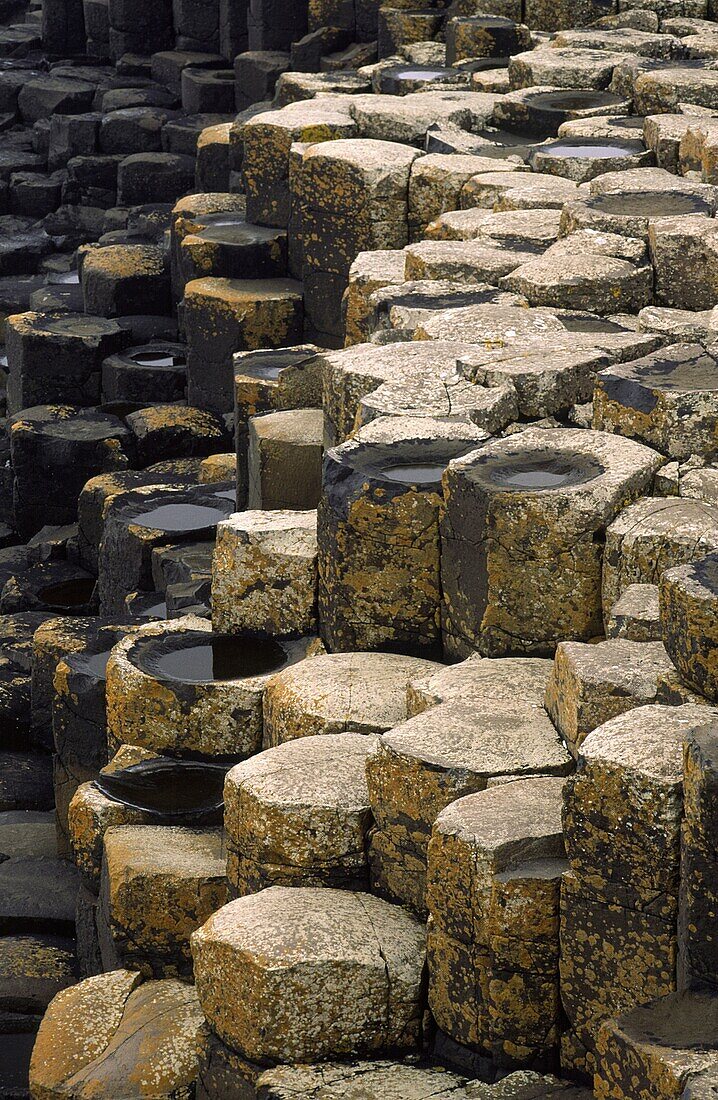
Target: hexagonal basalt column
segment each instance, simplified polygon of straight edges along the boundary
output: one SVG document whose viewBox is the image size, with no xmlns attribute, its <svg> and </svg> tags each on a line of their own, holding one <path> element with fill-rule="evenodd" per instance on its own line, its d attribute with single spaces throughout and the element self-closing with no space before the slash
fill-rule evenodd
<svg viewBox="0 0 718 1100">
<path fill-rule="evenodd" d="M 567 782 L 564 820 L 567 850 L 573 872 L 586 880 L 598 879 L 619 892 L 623 886 L 637 899 L 663 898 L 661 907 L 675 913 L 679 880 L 680 834 L 683 811 L 683 741 L 693 731 L 718 717 L 717 710 L 689 704 L 680 707 L 646 706 L 612 719 L 590 733 L 581 747 L 581 770 Z"/>
<path fill-rule="evenodd" d="M 183 309 L 188 345 L 188 389 L 190 401 L 200 407 L 220 412 L 231 411 L 233 404 L 233 382 L 232 355 L 238 351 L 295 344 L 302 334 L 303 312 L 301 286 L 293 280 L 285 279 L 254 280 L 214 278 L 202 278 L 188 283 L 185 290 Z"/>
<path fill-rule="evenodd" d="M 647 497 L 637 501 L 622 511 L 607 529 L 603 568 L 602 589 L 604 617 L 608 617 L 615 602 L 631 584 L 657 583 L 665 570 L 696 561 L 708 554 L 718 550 L 718 506 L 697 500 L 672 497 Z"/>
<path fill-rule="evenodd" d="M 323 405 L 325 424 L 325 445 L 328 447 L 343 443 L 354 431 L 360 419 L 361 400 L 384 385 L 392 385 L 398 390 L 406 390 L 412 383 L 427 377 L 441 382 L 451 377 L 455 372 L 457 360 L 472 353 L 475 349 L 471 343 L 462 343 L 449 340 L 436 340 L 429 343 L 408 341 L 383 345 L 362 343 L 341 351 L 321 353 L 318 358 L 323 377 Z"/>
<path fill-rule="evenodd" d="M 681 706 L 646 706 L 612 719 L 589 734 L 582 747 L 579 771 L 567 783 L 563 820 L 570 871 L 565 877 L 562 893 L 561 936 L 562 940 L 561 981 L 563 1004 L 570 1021 L 588 1047 L 594 1049 L 600 1022 L 656 997 L 668 995 L 676 986 L 676 923 L 680 869 L 680 842 L 683 813 L 683 742 L 716 718 L 716 710 L 691 704 Z"/>
<path fill-rule="evenodd" d="M 561 874 L 566 867 L 561 821 L 563 779 L 538 778 L 507 784 L 459 799 L 438 815 L 428 850 L 427 896 L 431 915 L 428 938 L 430 1007 L 438 1024 L 453 1040 L 491 1056 L 502 1066 L 534 1063 L 554 1057 L 560 1033 L 559 960 L 559 899 Z"/>
<path fill-rule="evenodd" d="M 172 343 L 151 343 L 130 348 L 124 352 L 112 355 L 103 361 L 102 368 L 102 397 L 105 402 L 152 403 L 168 403 L 185 400 L 187 385 L 186 349 L 184 345 Z"/>
<path fill-rule="evenodd" d="M 245 196 L 223 192 L 219 193 L 202 193 L 183 197 L 177 202 L 172 210 L 170 229 L 170 250 L 173 297 L 181 298 L 185 280 L 181 268 L 181 244 L 186 236 L 195 234 L 203 229 L 207 223 L 206 219 L 215 214 L 227 214 L 231 220 L 244 217 L 245 205 Z"/>
<path fill-rule="evenodd" d="M 718 411 L 718 360 L 699 344 L 671 344 L 668 348 L 629 363 L 617 364 L 597 374 L 594 398 L 594 427 L 640 440 L 674 459 L 685 460 L 695 454 L 712 463 L 718 455 L 718 439 L 714 428 Z"/>
<path fill-rule="evenodd" d="M 85 256 L 82 268 L 82 286 L 86 312 L 109 318 L 146 312 L 162 316 L 172 311 L 169 269 L 161 249 L 151 245 L 126 244 L 108 246 L 91 250 Z"/>
<path fill-rule="evenodd" d="M 242 213 L 206 215 L 203 227 L 195 233 L 186 235 L 181 244 L 181 266 L 187 282 L 209 275 L 216 277 L 268 279 L 287 276 L 287 240 L 285 231 L 249 224 Z"/>
<path fill-rule="evenodd" d="M 87 480 L 102 472 L 125 469 L 131 464 L 128 456 L 132 451 L 132 439 L 127 427 L 119 418 L 93 410 L 64 405 L 40 405 L 23 411 L 11 418 L 9 426 L 11 460 L 14 474 L 13 502 L 16 525 L 21 534 L 30 536 L 47 524 L 62 525 L 75 521 L 78 496 Z"/>
<path fill-rule="evenodd" d="M 304 101 L 290 104 L 278 111 L 265 112 L 257 115 L 242 125 L 239 136 L 244 148 L 242 169 L 247 197 L 247 215 L 249 220 L 260 225 L 283 227 L 288 225 L 290 210 L 289 169 L 290 148 L 294 142 L 321 143 L 329 140 L 351 138 L 357 134 L 358 128 L 347 110 L 335 107 L 330 96 L 329 100 Z"/>
<path fill-rule="evenodd" d="M 194 1092 L 198 1071 L 199 1053 L 204 1041 L 205 1024 L 194 987 L 174 979 L 142 983 L 142 976 L 124 969 L 90 978 L 55 996 L 43 1021 L 32 1057 L 30 1076 L 32 1091 L 51 1100 L 61 1096 L 88 1096 L 100 1090 L 110 1097 L 126 1094 L 130 1077 L 139 1081 L 135 1094 L 138 1098 L 182 1096 Z"/>
<path fill-rule="evenodd" d="M 228 904 L 193 935 L 192 945 L 198 994 L 209 1025 L 227 1045 L 254 1062 L 303 1062 L 389 1050 L 410 1050 L 417 1045 L 423 1008 L 422 982 L 425 938 L 423 926 L 401 909 L 369 895 L 324 889 L 275 887 Z"/>
<path fill-rule="evenodd" d="M 715 1050 L 715 1036 L 718 1020 L 715 994 L 702 991 L 688 994 L 670 994 L 622 1014 L 602 1025 L 597 1041 L 598 1055 L 594 1084 L 594 1096 L 599 1100 L 630 1100 L 651 1096 L 679 1096 L 686 1100 L 711 1100 L 718 1087 L 718 1057 Z"/>
<path fill-rule="evenodd" d="M 425 654 L 440 651 L 439 515 L 442 473 L 452 458 L 467 453 L 486 438 L 486 434 L 467 424 L 407 418 L 380 418 L 325 456 L 324 487 L 318 513 L 319 561 L 319 610 L 322 635 L 331 650 L 396 648 L 401 651 Z"/>
<path fill-rule="evenodd" d="M 209 623 L 192 615 L 169 623 L 151 624 L 115 647 L 106 669 L 108 741 L 111 752 L 123 744 L 134 744 L 160 753 L 240 760 L 260 750 L 262 741 L 262 698 L 268 677 L 307 654 L 307 640 L 279 642 L 254 636 L 213 635 Z"/>
<path fill-rule="evenodd" d="M 659 586 L 661 632 L 664 644 L 682 679 L 713 702 L 718 702 L 718 637 L 716 612 L 718 608 L 718 554 L 713 553 L 695 562 L 669 569 L 661 575 Z"/>
<path fill-rule="evenodd" d="M 566 775 L 571 767 L 570 757 L 544 710 L 532 700 L 521 699 L 520 694 L 496 700 L 489 698 L 458 698 L 422 712 L 380 737 L 375 751 L 366 762 L 371 807 L 378 826 L 371 838 L 370 857 L 373 887 L 379 892 L 424 914 L 427 847 L 433 824 L 440 812 L 454 800 L 498 784 L 537 775 Z M 492 672 L 496 673 L 499 662 L 493 662 Z"/>
<path fill-rule="evenodd" d="M 132 824 L 139 825 L 156 823 L 151 814 L 128 804 L 129 799 L 123 802 L 111 797 L 92 780 L 81 784 L 70 800 L 67 816 L 68 832 L 73 861 L 81 873 L 85 885 L 94 895 L 99 891 L 102 862 L 104 836 L 108 829 L 115 826 Z M 99 778 L 101 786 L 106 776 L 123 773 L 141 763 L 158 759 L 156 754 L 135 746 L 121 746 L 110 762 L 100 769 Z"/>
<path fill-rule="evenodd" d="M 314 511 L 248 511 L 236 514 L 219 524 L 212 570 L 212 605 L 214 630 L 231 633 L 249 630 L 274 636 L 315 633 L 317 624 L 316 607 L 317 563 L 316 515 Z"/>
<path fill-rule="evenodd" d="M 316 508 L 321 490 L 323 417 L 321 409 L 295 409 L 263 414 L 250 419 L 247 468 L 248 489 L 247 504 L 250 509 L 289 509 L 308 510 Z"/>
<path fill-rule="evenodd" d="M 74 313 L 51 314 L 23 313 L 8 319 L 6 334 L 8 372 L 8 411 L 12 413 L 32 406 L 59 401 L 81 405 L 95 405 L 99 403 L 101 366 L 104 358 L 122 350 L 129 341 L 126 332 L 114 321 Z"/>
<path fill-rule="evenodd" d="M 438 667 L 434 663 L 398 654 L 380 653 L 338 653 L 317 655 L 275 675 L 268 683 L 264 699 L 264 746 L 276 746 L 297 738 L 350 731 L 363 734 L 377 734 L 387 731 L 407 718 L 407 689 L 412 678 L 428 675 Z"/>
<path fill-rule="evenodd" d="M 347 286 L 350 266 L 361 251 L 401 248 L 408 243 L 408 191 L 411 166 L 419 155 L 418 150 L 393 142 L 369 140 L 338 140 L 312 145 L 304 154 L 297 182 L 303 241 L 303 275 L 307 313 L 315 329 L 336 338 L 342 336 L 341 300 Z"/>
<path fill-rule="evenodd" d="M 322 404 L 321 360 L 316 354 L 318 349 L 313 345 L 300 345 L 295 347 L 244 352 L 234 354 L 234 395 L 235 447 L 237 459 L 237 503 L 240 508 L 246 502 L 248 491 L 248 469 L 249 423 L 251 418 L 264 413 L 295 408 L 320 408 Z"/>
<path fill-rule="evenodd" d="M 119 496 L 114 504 L 110 502 L 105 518 L 98 560 L 100 601 L 106 613 L 123 611 L 125 596 L 138 590 L 152 591 L 154 587 L 151 552 L 157 547 L 186 542 L 209 541 L 214 537 L 217 524 L 234 512 L 234 502 L 230 497 L 231 490 L 204 486 L 189 488 L 152 486 Z"/>
<path fill-rule="evenodd" d="M 718 785 L 718 733 L 713 712 L 706 724 L 692 732 L 684 744 L 684 800 L 685 818 L 682 830 L 681 883 L 679 898 L 679 989 L 708 989 L 714 993 L 718 985 L 718 960 L 715 949 L 715 913 L 718 902 L 718 862 L 715 858 L 715 838 L 718 831 L 717 795 Z"/>
<path fill-rule="evenodd" d="M 367 834 L 372 821 L 365 775 L 365 759 L 375 740 L 356 732 L 302 738 L 274 747 L 231 769 L 225 785 L 225 828 L 229 841 L 228 876 L 232 887 L 239 897 L 270 886 L 324 886 L 360 890 L 368 889 Z"/>
<path fill-rule="evenodd" d="M 79 785 L 95 778 L 108 761 L 105 695 L 105 669 L 112 647 L 127 634 L 132 632 L 132 627 L 101 626 L 82 650 L 65 655 L 57 665 L 53 682 L 52 721 L 55 751 L 56 805 L 56 825 L 63 850 L 69 851 L 68 807 L 71 799 Z"/>
<path fill-rule="evenodd" d="M 571 752 L 576 756 L 587 734 L 611 718 L 643 705 L 655 702 L 660 678 L 672 669 L 670 659 L 661 642 L 633 642 L 620 638 L 594 644 L 575 642 L 561 642 L 557 649 L 552 673 L 547 684 L 545 705 L 555 725 L 566 741 Z"/>
<path fill-rule="evenodd" d="M 121 825 L 110 828 L 105 835 L 100 900 L 100 944 L 105 969 L 127 966 L 158 977 L 191 976 L 190 936 L 208 917 L 225 903 L 227 898 L 226 861 L 221 830 L 169 826 Z"/>
<path fill-rule="evenodd" d="M 480 451 L 451 463 L 445 477 L 445 510 L 442 522 L 442 576 L 445 649 L 452 654 L 465 655 L 476 649 L 489 656 L 515 652 L 549 654 L 562 639 L 587 640 L 601 631 L 601 573 L 603 532 L 624 503 L 649 488 L 662 459 L 647 447 L 592 431 L 528 429 L 515 437 L 489 444 Z"/>
</svg>

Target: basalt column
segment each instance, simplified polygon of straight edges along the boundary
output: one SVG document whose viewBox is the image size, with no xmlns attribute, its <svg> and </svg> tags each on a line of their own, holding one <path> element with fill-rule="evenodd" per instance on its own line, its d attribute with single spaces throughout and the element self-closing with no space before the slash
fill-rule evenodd
<svg viewBox="0 0 718 1100">
<path fill-rule="evenodd" d="M 588 640 L 601 632 L 601 567 L 605 529 L 621 508 L 650 487 L 661 456 L 641 444 L 586 430 L 528 429 L 518 435 L 489 444 L 486 448 L 450 465 L 444 481 L 445 503 L 442 526 L 442 576 L 445 649 L 451 654 L 468 656 L 474 648 L 491 657 L 516 653 L 551 654 L 559 640 Z"/>
<path fill-rule="evenodd" d="M 311 146 L 304 154 L 301 169 L 295 176 L 303 242 L 303 278 L 307 316 L 312 327 L 335 344 L 343 339 L 342 298 L 348 283 L 350 266 L 361 251 L 403 248 L 408 242 L 408 189 L 411 166 L 420 153 L 416 149 L 393 142 L 370 140 L 337 140 Z"/>
<path fill-rule="evenodd" d="M 331 650 L 389 649 L 427 655 L 440 651 L 439 513 L 443 470 L 451 459 L 477 447 L 487 436 L 472 425 L 415 418 L 381 418 L 360 431 L 354 439 L 326 453 L 323 489 L 318 515 L 319 564 L 319 609 L 322 638 Z"/>
</svg>

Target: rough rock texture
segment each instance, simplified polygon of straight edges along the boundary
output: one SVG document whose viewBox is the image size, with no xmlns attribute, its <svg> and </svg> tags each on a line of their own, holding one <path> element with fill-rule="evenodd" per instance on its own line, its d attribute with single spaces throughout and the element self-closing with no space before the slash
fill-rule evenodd
<svg viewBox="0 0 718 1100">
<path fill-rule="evenodd" d="M 32 1094 L 42 1100 L 71 1095 L 78 1098 L 123 1096 L 133 1100 L 155 1100 L 159 1097 L 180 1099 L 191 1094 L 198 1070 L 198 1056 L 206 1028 L 194 987 L 174 980 L 142 982 L 140 974 L 121 969 L 87 980 L 57 995 L 50 1006 L 40 1030 L 31 1063 L 30 1076 Z"/>
<path fill-rule="evenodd" d="M 227 904 L 193 935 L 192 946 L 199 999 L 211 1027 L 230 1046 L 254 1061 L 297 1062 L 391 1049 L 411 1050 L 418 1042 L 421 1018 L 425 935 L 423 927 L 403 910 L 371 896 L 343 891 L 274 887 Z"/>
</svg>

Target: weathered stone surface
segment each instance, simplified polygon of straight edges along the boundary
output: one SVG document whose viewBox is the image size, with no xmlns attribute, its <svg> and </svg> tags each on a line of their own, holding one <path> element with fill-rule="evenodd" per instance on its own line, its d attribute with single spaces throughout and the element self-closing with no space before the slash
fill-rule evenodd
<svg viewBox="0 0 718 1100">
<path fill-rule="evenodd" d="M 319 357 L 323 378 L 323 404 L 325 423 L 325 446 L 333 446 L 343 443 L 355 428 L 362 399 L 386 384 L 393 384 L 403 388 L 424 375 L 442 381 L 453 374 L 457 360 L 461 355 L 470 353 L 473 349 L 470 342 L 461 343 L 448 339 L 434 341 L 429 349 L 419 343 L 399 343 L 380 346 L 363 342 L 343 351 L 323 353 Z"/>
<path fill-rule="evenodd" d="M 273 636 L 316 633 L 316 597 L 317 575 L 316 513 L 282 510 L 268 511 L 249 511 L 236 514 L 218 525 L 212 570 L 212 609 L 214 630 L 227 633 L 248 629 Z"/>
<path fill-rule="evenodd" d="M 267 685 L 264 701 L 264 737 L 266 746 L 278 745 L 298 737 L 349 731 L 377 735 L 391 728 L 407 718 L 407 687 L 413 677 L 428 674 L 436 665 L 420 658 L 384 653 L 339 653 L 320 655 L 301 662 L 272 678 Z"/>
<path fill-rule="evenodd" d="M 562 1004 L 577 1039 L 584 1049 L 585 1066 L 593 1073 L 597 1035 L 602 1022 L 652 999 L 666 996 L 675 990 L 676 954 L 675 922 L 647 910 L 643 911 L 629 907 L 610 893 L 601 892 L 570 871 L 563 876 L 561 895 L 561 948 L 560 971 Z"/>
<path fill-rule="evenodd" d="M 375 317 L 371 298 L 374 292 L 388 286 L 404 283 L 405 255 L 402 248 L 360 252 L 349 268 L 348 283 L 342 301 L 342 310 L 345 326 L 344 343 L 346 347 L 364 342 L 370 339 Z"/>
<path fill-rule="evenodd" d="M 374 887 L 423 914 L 427 847 L 433 823 L 441 810 L 454 800 L 494 785 L 535 775 L 565 775 L 570 769 L 570 758 L 539 701 L 536 680 L 546 676 L 543 670 L 515 668 L 505 681 L 499 681 L 499 696 L 492 695 L 489 677 L 473 679 L 467 661 L 464 683 L 460 679 L 458 693 L 438 705 L 423 709 L 382 736 L 367 763 L 370 802 L 378 828 L 371 841 L 370 857 Z M 500 662 L 491 662 L 493 672 Z"/>
<path fill-rule="evenodd" d="M 420 418 L 379 418 L 356 433 L 352 440 L 325 454 L 323 492 L 318 511 L 320 632 L 330 650 L 394 649 L 432 657 L 440 648 L 440 575 L 439 524 L 441 476 L 449 461 L 483 442 L 487 435 L 472 425 Z"/>
<path fill-rule="evenodd" d="M 310 408 L 270 412 L 250 418 L 247 463 L 247 503 L 250 510 L 313 510 L 317 505 L 321 488 L 323 418 L 321 409 Z"/>
<path fill-rule="evenodd" d="M 173 621 L 143 626 L 135 635 L 116 646 L 107 667 L 108 744 L 113 753 L 121 744 L 134 744 L 152 751 L 202 755 L 239 760 L 258 751 L 262 742 L 262 696 L 269 676 L 292 661 L 306 655 L 307 643 L 302 641 L 266 642 L 257 664 L 252 655 L 250 643 L 247 651 L 248 675 L 239 675 L 224 679 L 198 679 L 189 668 L 187 681 L 145 665 L 145 657 L 166 648 L 174 649 L 211 642 L 211 626 L 206 620 L 190 615 Z"/>
<path fill-rule="evenodd" d="M 247 210 L 249 218 L 257 223 L 272 226 L 286 225 L 289 217 L 289 156 L 292 143 L 297 142 L 316 144 L 339 139 L 349 139 L 357 135 L 357 126 L 347 111 L 336 108 L 330 99 L 291 103 L 277 111 L 262 112 L 242 125 L 239 134 L 244 150 L 242 170 L 247 194 Z"/>
<path fill-rule="evenodd" d="M 234 355 L 234 405 L 237 495 L 238 508 L 242 506 L 248 496 L 248 474 L 249 422 L 257 415 L 281 410 L 321 408 L 321 373 L 318 349 L 313 345 L 300 345 L 285 349 L 270 349 L 253 352 L 242 352 Z"/>
<path fill-rule="evenodd" d="M 668 570 L 662 574 L 659 581 L 661 634 L 668 652 L 683 680 L 713 702 L 718 701 L 718 640 L 715 627 L 718 572 L 718 556 L 711 554 L 700 560 Z"/>
<path fill-rule="evenodd" d="M 627 587 L 610 611 L 605 625 L 607 638 L 622 638 L 636 642 L 650 642 L 662 640 L 659 616 L 659 594 L 657 585 L 649 584 L 634 584 Z"/>
<path fill-rule="evenodd" d="M 27 1023 L 31 1028 L 45 1010 L 52 999 L 59 991 L 75 984 L 77 973 L 74 946 L 70 939 L 55 935 L 39 934 L 7 935 L 0 938 L 0 1003 L 6 1026 L 20 1017 L 26 1017 Z"/>
<path fill-rule="evenodd" d="M 429 928 L 429 1002 L 438 1025 L 455 1040 L 492 1055 L 500 1065 L 514 1065 L 546 1057 L 558 1041 L 560 1012 L 558 990 L 558 918 L 560 877 L 565 865 L 561 825 L 562 779 L 529 779 L 507 784 L 457 800 L 438 816 L 428 848 L 427 900 L 431 916 Z"/>
<path fill-rule="evenodd" d="M 540 258 L 531 258 L 499 281 L 501 286 L 525 296 L 531 305 L 593 310 L 598 313 L 635 312 L 651 303 L 653 291 L 653 270 L 649 262 L 643 242 L 614 234 L 601 233 L 590 229 L 577 231 L 551 245 Z"/>
<path fill-rule="evenodd" d="M 32 1094 L 42 1100 L 71 1096 L 84 1100 L 94 1097 L 126 1097 L 130 1100 L 177 1100 L 193 1091 L 198 1069 L 198 1053 L 204 1041 L 205 1025 L 193 986 L 173 980 L 143 983 L 139 973 L 118 970 L 89 979 L 57 995 L 51 1004 L 41 1026 L 31 1063 L 30 1080 Z"/>
<path fill-rule="evenodd" d="M 158 977 L 191 976 L 190 936 L 208 917 L 225 903 L 227 898 L 226 861 L 221 830 L 169 826 L 121 825 L 112 827 L 105 832 L 100 899 L 100 913 L 103 924 L 101 946 L 104 967 L 127 966 Z"/>
<path fill-rule="evenodd" d="M 684 797 L 685 819 L 682 829 L 681 878 L 679 897 L 679 990 L 706 990 L 714 993 L 718 985 L 718 967 L 716 963 L 716 942 L 715 915 L 718 904 L 718 862 L 715 857 L 714 840 L 718 820 L 717 805 L 718 771 L 717 766 L 718 730 L 712 710 L 706 723 L 692 731 L 684 743 Z"/>
<path fill-rule="evenodd" d="M 443 214 L 427 227 L 427 239 L 450 239 L 457 240 L 488 239 L 503 242 L 508 246 L 518 248 L 522 247 L 542 250 L 554 242 L 559 235 L 560 211 L 549 208 L 543 208 L 515 211 L 489 211 L 478 208 L 472 208 L 467 210 L 454 210 Z"/>
<path fill-rule="evenodd" d="M 713 357 L 699 344 L 672 344 L 669 352 L 659 351 L 630 363 L 617 364 L 597 374 L 594 398 L 594 427 L 640 440 L 674 459 L 685 460 L 692 455 L 700 455 L 710 462 L 717 453 L 714 427 L 718 397 L 718 367 Z"/>
<path fill-rule="evenodd" d="M 489 157 L 455 154 L 430 154 L 419 159 L 412 168 L 409 186 L 409 214 L 411 225 L 412 239 L 419 239 L 427 225 L 442 214 L 459 208 L 462 188 L 473 177 L 484 172 L 494 172 L 497 168 L 496 161 Z M 524 165 L 508 163 L 505 170 L 513 171 L 526 170 Z"/>
<path fill-rule="evenodd" d="M 648 224 L 648 240 L 655 272 L 656 303 L 670 307 L 697 310 L 712 308 L 716 303 L 717 292 L 714 274 L 715 258 L 718 242 L 712 220 L 698 213 L 692 217 L 664 217 Z M 691 213 L 686 209 L 683 213 Z"/>
<path fill-rule="evenodd" d="M 225 787 L 225 828 L 229 845 L 228 876 L 234 893 L 242 896 L 273 885 L 298 886 L 328 886 L 359 890 L 368 886 L 367 833 L 372 820 L 365 776 L 365 760 L 374 743 L 374 738 L 349 732 L 300 738 L 272 748 L 233 768 L 227 775 Z"/>
<path fill-rule="evenodd" d="M 507 658 L 495 660 L 481 658 L 477 653 L 462 662 L 446 667 L 435 668 L 410 681 L 407 691 L 408 716 L 412 717 L 434 706 L 451 702 L 461 703 L 479 708 L 504 703 L 521 703 L 542 709 L 547 684 L 553 668 L 552 661 L 538 658 Z"/>
<path fill-rule="evenodd" d="M 613 888 L 643 900 L 643 907 L 658 911 L 659 905 L 675 910 L 679 873 L 680 829 L 683 811 L 683 740 L 715 716 L 714 710 L 688 704 L 681 707 L 645 706 L 611 719 L 590 733 L 581 747 L 580 771 L 567 782 L 564 823 L 568 857 L 573 871 L 587 881 L 600 880 Z"/>
<path fill-rule="evenodd" d="M 320 1066 L 282 1066 L 262 1072 L 256 1081 L 256 1089 L 269 1100 L 287 1100 L 297 1092 L 311 1100 L 359 1100 L 363 1098 L 367 1100 L 430 1100 L 462 1100 L 471 1095 L 463 1078 L 439 1066 L 423 1066 L 419 1064 L 391 1062 L 355 1062 L 349 1064 L 325 1063 Z"/>
<path fill-rule="evenodd" d="M 460 203 L 462 209 L 477 207 L 495 211 L 522 211 L 540 209 L 560 209 L 566 203 L 577 197 L 577 186 L 572 180 L 536 173 L 517 173 L 498 170 L 474 176 L 462 189 Z"/>
<path fill-rule="evenodd" d="M 594 645 L 575 642 L 561 642 L 557 649 L 553 670 L 546 689 L 546 709 L 574 755 L 580 751 L 582 743 L 590 732 L 610 719 L 631 710 L 655 702 L 659 677 L 672 669 L 671 660 L 661 642 L 638 642 L 617 638 Z"/>
<path fill-rule="evenodd" d="M 443 280 L 466 284 L 498 283 L 501 279 L 509 276 L 518 268 L 535 259 L 533 252 L 503 247 L 492 240 L 488 239 L 481 244 L 477 241 L 422 241 L 406 248 L 405 280 Z"/>
<path fill-rule="evenodd" d="M 95 893 L 99 892 L 102 863 L 104 833 L 113 826 L 153 824 L 151 816 L 108 797 L 99 790 L 93 780 L 80 785 L 69 803 L 67 818 L 73 861 L 83 876 L 85 883 Z M 156 754 L 134 746 L 121 746 L 113 758 L 101 771 L 101 775 L 111 774 L 146 760 L 155 758 Z"/>
<path fill-rule="evenodd" d="M 323 889 L 275 887 L 227 904 L 193 935 L 192 945 L 198 995 L 210 1026 L 230 1046 L 254 1061 L 299 1062 L 392 1049 L 409 1050 L 417 1044 L 422 1008 L 422 976 L 425 954 L 425 929 L 406 912 L 370 895 Z"/>
<path fill-rule="evenodd" d="M 661 460 L 656 453 L 633 442 L 614 447 L 615 437 L 582 430 L 547 430 L 531 428 L 507 440 L 494 442 L 449 465 L 444 481 L 445 503 L 442 525 L 443 640 L 449 653 L 465 656 L 475 647 L 486 655 L 497 656 L 512 652 L 550 654 L 559 641 L 568 639 L 587 640 L 601 631 L 601 535 L 624 503 L 649 487 Z"/>
<path fill-rule="evenodd" d="M 302 230 L 303 254 L 302 267 L 307 313 L 313 328 L 336 338 L 342 338 L 341 299 L 348 283 L 349 269 L 359 253 L 367 250 L 402 248 L 409 240 L 408 189 L 411 165 L 419 154 L 416 150 L 392 141 L 356 140 L 338 140 L 311 145 L 305 150 L 297 176 L 296 191 Z M 365 97 L 352 96 L 351 104 Z M 383 97 L 366 97 L 377 101 Z"/>
<path fill-rule="evenodd" d="M 715 1080 L 718 1058 L 715 1048 L 715 1036 L 718 1026 L 717 1001 L 707 995 L 693 994 L 683 995 L 673 994 L 625 1013 L 602 1026 L 598 1039 L 598 1061 L 594 1084 L 595 1096 L 601 1100 L 611 1097 L 621 1100 L 646 1100 L 650 1097 L 701 1097 L 702 1093 L 693 1091 L 693 1081 L 704 1073 Z"/>
<path fill-rule="evenodd" d="M 635 583 L 657 583 L 664 570 L 696 561 L 718 548 L 718 508 L 701 502 L 672 497 L 666 498 L 645 497 L 626 507 L 607 529 L 603 568 L 602 591 L 605 616 L 628 586 Z"/>
</svg>

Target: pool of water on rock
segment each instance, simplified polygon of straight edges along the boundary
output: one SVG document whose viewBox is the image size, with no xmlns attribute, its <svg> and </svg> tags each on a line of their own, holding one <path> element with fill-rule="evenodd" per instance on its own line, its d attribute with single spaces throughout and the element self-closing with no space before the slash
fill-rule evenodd
<svg viewBox="0 0 718 1100">
<path fill-rule="evenodd" d="M 136 354 L 130 353 L 129 358 L 139 366 L 176 368 L 186 366 L 186 356 L 169 353 L 165 351 L 149 352 L 151 351 L 143 351 Z"/>
<path fill-rule="evenodd" d="M 598 140 L 594 142 L 587 141 L 576 143 L 567 139 L 548 144 L 542 147 L 537 147 L 536 152 L 551 157 L 560 158 L 607 159 L 625 157 L 630 157 L 638 152 L 636 144 L 623 144 L 619 142 L 603 141 Z"/>
<path fill-rule="evenodd" d="M 145 761 L 110 774 L 99 776 L 94 785 L 106 796 L 131 808 L 156 815 L 164 820 L 193 818 L 197 819 L 220 813 L 223 805 L 223 788 L 228 766 L 194 761 L 184 761 L 165 758 Z"/>
<path fill-rule="evenodd" d="M 282 349 L 274 351 L 265 351 L 258 353 L 255 360 L 253 356 L 243 361 L 241 367 L 238 371 L 238 375 L 266 381 L 274 381 L 278 379 L 282 371 L 288 367 L 293 366 L 305 361 L 312 356 L 305 353 L 299 353 Z"/>
<path fill-rule="evenodd" d="M 40 600 L 49 607 L 56 608 L 69 608 L 83 606 L 91 601 L 95 587 L 95 578 L 78 578 L 57 583 L 40 590 L 38 594 Z"/>
<path fill-rule="evenodd" d="M 287 662 L 287 652 L 281 644 L 272 639 L 188 632 L 184 634 L 149 640 L 135 650 L 135 661 L 140 669 L 152 676 L 184 683 L 224 682 L 270 674 L 282 668 Z"/>
<path fill-rule="evenodd" d="M 82 654 L 81 664 L 88 672 L 92 674 L 99 680 L 104 680 L 106 676 L 106 668 L 111 653 L 111 649 L 106 650 L 95 654 Z"/>
<path fill-rule="evenodd" d="M 493 487 L 509 491 L 524 491 L 528 492 L 567 488 L 583 484 L 593 480 L 604 471 L 596 460 L 584 455 L 567 455 L 552 453 L 529 453 L 505 457 L 489 457 L 484 461 L 479 460 L 475 472 L 482 474 Z"/>
<path fill-rule="evenodd" d="M 610 193 L 594 196 L 590 201 L 590 205 L 601 212 L 620 216 L 651 217 L 673 216 L 709 210 L 708 204 L 697 196 L 684 193 L 667 191 L 658 193 Z"/>
<path fill-rule="evenodd" d="M 531 96 L 531 104 L 547 110 L 564 111 L 578 111 L 607 106 L 614 102 L 620 102 L 617 97 L 605 92 L 586 90 L 569 90 L 556 92 L 540 92 Z"/>
<path fill-rule="evenodd" d="M 599 316 L 581 315 L 563 316 L 558 318 L 563 327 L 569 332 L 604 333 L 625 332 L 629 331 L 623 326 Z"/>
<path fill-rule="evenodd" d="M 171 533 L 181 533 L 204 530 L 215 526 L 218 522 L 226 517 L 226 511 L 209 506 L 190 503 L 173 503 L 160 505 L 131 519 L 132 525 Z"/>
<path fill-rule="evenodd" d="M 79 285 L 80 281 L 80 277 L 78 271 L 68 271 L 68 272 L 52 274 L 48 279 L 49 285 Z"/>
<path fill-rule="evenodd" d="M 441 480 L 444 471 L 448 463 L 420 463 L 410 464 L 406 463 L 385 467 L 382 472 L 384 477 L 392 481 L 404 484 L 433 484 Z"/>
</svg>

